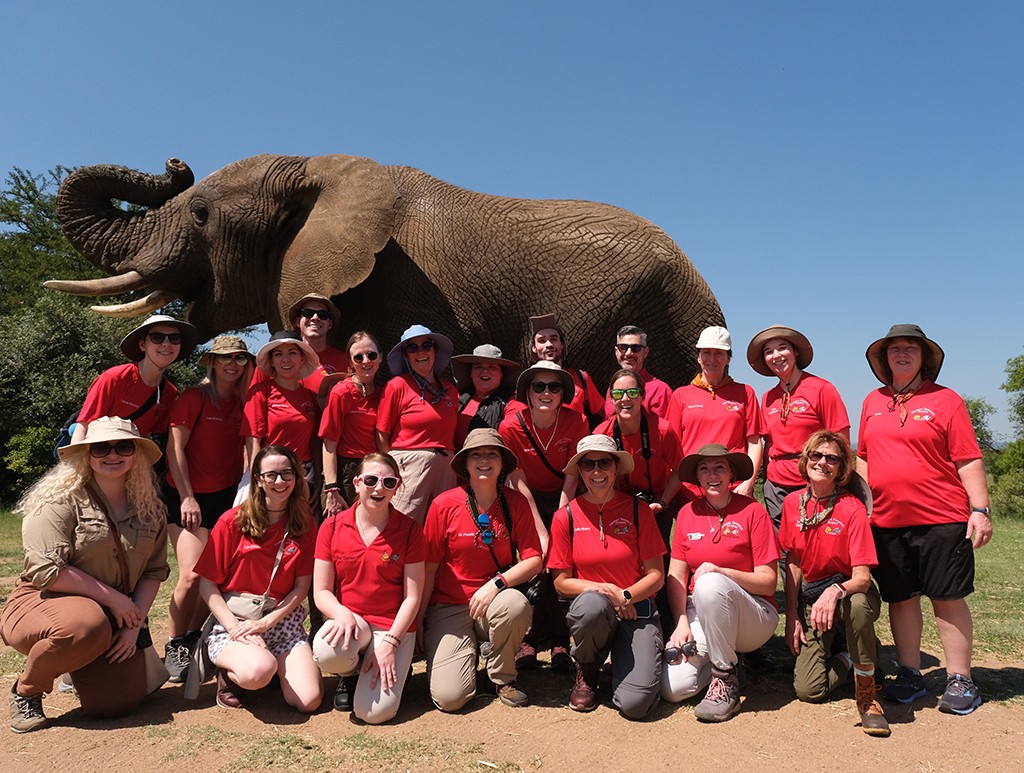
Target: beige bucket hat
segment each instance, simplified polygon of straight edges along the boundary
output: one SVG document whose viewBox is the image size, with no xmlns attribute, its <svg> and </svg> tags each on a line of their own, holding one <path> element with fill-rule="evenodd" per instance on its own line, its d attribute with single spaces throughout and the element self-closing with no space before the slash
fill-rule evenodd
<svg viewBox="0 0 1024 773">
<path fill-rule="evenodd" d="M 629 452 L 617 449 L 614 439 L 605 435 L 590 435 L 581 439 L 577 446 L 577 452 L 569 461 L 563 471 L 565 474 L 579 475 L 578 463 L 586 454 L 595 452 L 606 453 L 615 457 L 618 463 L 617 475 L 627 475 L 634 470 L 634 460 Z"/>
<path fill-rule="evenodd" d="M 64 461 L 79 447 L 102 442 L 115 443 L 125 440 L 135 441 L 137 451 L 141 450 L 149 464 L 154 464 L 162 455 L 158 445 L 150 439 L 141 437 L 135 424 L 127 419 L 119 417 L 100 417 L 88 424 L 84 437 L 78 441 L 72 440 L 70 444 L 58 449 L 59 458 Z"/>
</svg>

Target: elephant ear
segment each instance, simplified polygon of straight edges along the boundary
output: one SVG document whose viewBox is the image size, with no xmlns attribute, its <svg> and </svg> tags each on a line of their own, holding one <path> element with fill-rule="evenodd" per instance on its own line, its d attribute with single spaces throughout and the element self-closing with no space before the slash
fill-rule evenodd
<svg viewBox="0 0 1024 773">
<path fill-rule="evenodd" d="M 342 155 L 310 157 L 305 166 L 300 195 L 307 213 L 304 222 L 284 252 L 276 300 L 280 327 L 289 327 L 289 320 L 284 318 L 290 305 L 308 293 L 315 292 L 331 297 L 357 286 L 369 276 L 374 266 L 376 253 L 382 250 L 393 233 L 397 192 L 384 167 L 369 159 Z"/>
</svg>

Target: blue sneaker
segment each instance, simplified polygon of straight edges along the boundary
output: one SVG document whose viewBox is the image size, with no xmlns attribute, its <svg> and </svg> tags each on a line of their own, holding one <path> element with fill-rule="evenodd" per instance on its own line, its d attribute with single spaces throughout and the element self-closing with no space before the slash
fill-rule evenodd
<svg viewBox="0 0 1024 773">
<path fill-rule="evenodd" d="M 926 692 L 921 676 L 920 671 L 900 665 L 897 669 L 896 679 L 884 686 L 880 694 L 887 700 L 906 704 L 925 696 Z"/>
<path fill-rule="evenodd" d="M 960 674 L 948 674 L 945 690 L 938 705 L 939 711 L 960 715 L 965 715 L 974 711 L 982 702 L 979 690 L 973 680 Z"/>
</svg>

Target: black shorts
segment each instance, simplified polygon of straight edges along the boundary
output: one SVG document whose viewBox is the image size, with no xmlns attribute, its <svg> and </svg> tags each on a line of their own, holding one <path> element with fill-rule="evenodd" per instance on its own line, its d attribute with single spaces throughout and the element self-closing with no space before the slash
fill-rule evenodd
<svg viewBox="0 0 1024 773">
<path fill-rule="evenodd" d="M 195 493 L 195 497 L 202 513 L 200 527 L 211 530 L 222 514 L 232 508 L 237 488 L 233 486 L 220 491 L 212 493 Z M 162 487 L 164 500 L 167 506 L 168 514 L 167 520 L 168 524 L 181 527 L 181 499 L 178 490 L 168 484 L 165 479 Z"/>
<path fill-rule="evenodd" d="M 966 537 L 967 523 L 953 523 L 892 528 L 872 528 L 879 564 L 872 571 L 883 600 L 889 603 L 904 601 L 922 595 L 938 600 L 952 600 L 964 598 L 974 591 L 975 562 L 972 542 Z"/>
</svg>

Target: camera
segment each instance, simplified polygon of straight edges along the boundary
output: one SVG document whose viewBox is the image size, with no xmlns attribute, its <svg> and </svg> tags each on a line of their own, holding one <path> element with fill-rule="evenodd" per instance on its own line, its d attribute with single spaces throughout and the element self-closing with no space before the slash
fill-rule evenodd
<svg viewBox="0 0 1024 773">
<path fill-rule="evenodd" d="M 650 505 L 654 504 L 658 501 L 654 494 L 642 491 L 635 494 L 636 498 Z"/>
</svg>

